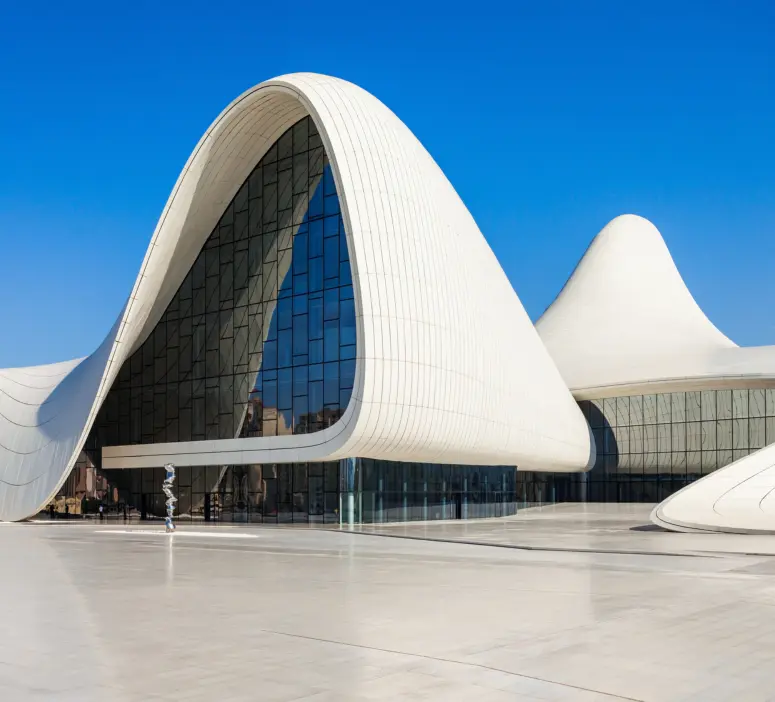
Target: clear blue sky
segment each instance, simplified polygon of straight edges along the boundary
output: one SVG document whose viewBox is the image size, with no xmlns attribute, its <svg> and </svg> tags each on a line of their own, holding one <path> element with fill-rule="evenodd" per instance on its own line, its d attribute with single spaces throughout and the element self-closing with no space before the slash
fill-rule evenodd
<svg viewBox="0 0 775 702">
<path fill-rule="evenodd" d="M 231 99 L 254 84 L 281 73 L 306 70 L 331 74 L 356 82 L 383 100 L 418 136 L 448 175 L 495 251 L 529 314 L 535 319 L 552 300 L 593 236 L 614 216 L 631 211 L 651 219 L 662 232 L 690 289 L 713 322 L 740 344 L 775 344 L 775 3 L 766 1 L 728 2 L 553 2 L 452 3 L 406 2 L 211 2 L 7 3 L 0 21 L 0 155 L 0 367 L 51 362 L 91 353 L 109 329 L 130 290 L 154 226 L 180 170 L 203 131 Z"/>
</svg>

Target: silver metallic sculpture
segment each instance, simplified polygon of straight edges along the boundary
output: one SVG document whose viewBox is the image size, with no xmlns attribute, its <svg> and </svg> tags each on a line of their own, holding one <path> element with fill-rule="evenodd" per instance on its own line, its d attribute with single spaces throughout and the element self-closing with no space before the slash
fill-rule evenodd
<svg viewBox="0 0 775 702">
<path fill-rule="evenodd" d="M 165 520 L 165 529 L 167 533 L 171 533 L 175 531 L 175 526 L 173 522 L 174 507 L 177 501 L 172 492 L 172 488 L 175 477 L 175 469 L 174 464 L 165 464 L 166 476 L 162 485 L 162 489 L 167 498 L 166 502 L 167 514 Z"/>
</svg>

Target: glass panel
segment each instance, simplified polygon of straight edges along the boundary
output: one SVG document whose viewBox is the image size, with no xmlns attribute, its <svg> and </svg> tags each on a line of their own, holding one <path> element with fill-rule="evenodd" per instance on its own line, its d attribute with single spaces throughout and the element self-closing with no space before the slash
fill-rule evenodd
<svg viewBox="0 0 775 702">
<path fill-rule="evenodd" d="M 630 397 L 620 397 L 616 399 L 616 404 L 617 426 L 628 426 L 630 423 Z"/>
<path fill-rule="evenodd" d="M 718 468 L 723 467 L 733 462 L 733 452 L 730 450 L 719 450 L 717 453 L 717 462 Z"/>
<path fill-rule="evenodd" d="M 643 424 L 657 424 L 657 402 L 656 395 L 643 395 Z"/>
<path fill-rule="evenodd" d="M 733 449 L 732 434 L 732 420 L 718 420 L 717 423 L 716 435 L 717 447 L 719 449 Z M 730 414 L 731 412 L 731 393 L 730 395 Z"/>
<path fill-rule="evenodd" d="M 620 427 L 618 426 L 613 429 L 614 451 L 617 455 L 627 454 L 630 452 L 629 445 L 629 427 L 624 426 Z"/>
<path fill-rule="evenodd" d="M 686 452 L 682 451 L 678 452 L 674 451 L 671 456 L 671 473 L 675 475 L 686 473 L 687 463 L 687 459 Z"/>
<path fill-rule="evenodd" d="M 717 469 L 717 456 L 716 451 L 703 451 L 701 459 L 701 469 L 704 474 L 709 473 Z"/>
<path fill-rule="evenodd" d="M 700 451 L 702 444 L 702 436 L 703 438 L 702 425 L 700 422 L 688 422 L 686 425 L 686 445 L 688 451 Z"/>
<path fill-rule="evenodd" d="M 658 467 L 659 466 L 658 455 L 657 453 L 648 452 L 644 454 L 644 474 L 655 474 L 659 472 Z"/>
<path fill-rule="evenodd" d="M 674 423 L 671 428 L 672 434 L 672 449 L 674 452 L 679 451 L 684 452 L 686 449 L 686 423 Z"/>
<path fill-rule="evenodd" d="M 757 449 L 765 446 L 765 419 L 762 417 L 752 417 L 749 421 L 749 449 Z"/>
<path fill-rule="evenodd" d="M 618 421 L 617 418 L 617 402 L 616 398 L 606 398 L 603 406 L 605 419 L 608 425 L 612 426 L 616 426 Z"/>
<path fill-rule="evenodd" d="M 658 450 L 660 453 L 669 452 L 672 450 L 672 443 L 671 438 L 672 428 L 670 424 L 659 424 L 657 427 L 657 432 Z"/>
<path fill-rule="evenodd" d="M 686 411 L 685 407 L 686 403 L 686 393 L 681 392 L 679 393 L 672 393 L 671 398 L 671 420 L 673 423 L 680 422 L 684 422 L 686 419 Z"/>
<path fill-rule="evenodd" d="M 654 425 L 644 425 L 644 452 L 652 452 L 656 453 L 658 449 L 657 434 L 657 425 L 653 424 Z"/>
<path fill-rule="evenodd" d="M 702 421 L 702 441 L 701 448 L 703 451 L 716 450 L 716 421 Z"/>
<path fill-rule="evenodd" d="M 762 389 L 751 389 L 749 392 L 749 417 L 765 417 L 765 391 Z"/>
<path fill-rule="evenodd" d="M 659 394 L 657 397 L 657 422 L 661 424 L 669 424 L 671 420 L 671 409 L 672 399 L 670 394 Z"/>
<path fill-rule="evenodd" d="M 775 389 L 765 389 L 765 400 L 766 416 L 770 417 L 775 416 Z"/>
<path fill-rule="evenodd" d="M 746 389 L 732 391 L 733 401 L 733 416 L 735 419 L 746 418 L 749 416 L 748 390 Z"/>
<path fill-rule="evenodd" d="M 602 428 L 606 423 L 604 409 L 604 400 L 592 400 L 590 403 L 590 424 L 592 428 Z"/>
<path fill-rule="evenodd" d="M 701 393 L 702 413 L 702 420 L 705 421 L 715 420 L 717 418 L 716 407 L 716 391 L 704 391 Z"/>
<path fill-rule="evenodd" d="M 686 392 L 686 417 L 687 421 L 700 421 L 703 417 L 701 413 L 702 399 L 702 394 L 699 392 Z"/>
<path fill-rule="evenodd" d="M 632 454 L 643 454 L 643 426 L 635 426 L 633 425 L 629 427 L 630 442 L 629 440 L 630 452 Z"/>
<path fill-rule="evenodd" d="M 630 399 L 630 425 L 639 425 L 643 424 L 643 411 L 642 396 L 632 396 Z"/>
<path fill-rule="evenodd" d="M 732 449 L 745 449 L 749 448 L 749 420 L 746 418 L 742 419 L 734 419 L 732 423 L 733 441 Z"/>
<path fill-rule="evenodd" d="M 732 392 L 729 390 L 721 390 L 716 392 L 717 400 L 716 404 L 717 410 L 717 419 L 722 420 L 731 419 L 733 415 L 732 412 Z"/>
</svg>

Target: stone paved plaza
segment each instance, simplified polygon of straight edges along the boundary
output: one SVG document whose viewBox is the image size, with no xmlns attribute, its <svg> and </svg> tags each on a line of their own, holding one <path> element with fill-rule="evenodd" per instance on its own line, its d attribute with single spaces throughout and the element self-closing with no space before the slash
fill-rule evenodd
<svg viewBox="0 0 775 702">
<path fill-rule="evenodd" d="M 775 538 L 668 534 L 648 527 L 648 507 L 561 506 L 521 512 L 516 518 L 486 522 L 396 525 L 365 529 L 378 534 L 277 527 L 182 526 L 171 540 L 156 525 L 80 523 L 1 524 L 0 535 L 3 568 L 0 577 L 0 701 L 188 701 L 325 702 L 366 700 L 507 701 L 521 700 L 751 702 L 775 699 Z"/>
</svg>

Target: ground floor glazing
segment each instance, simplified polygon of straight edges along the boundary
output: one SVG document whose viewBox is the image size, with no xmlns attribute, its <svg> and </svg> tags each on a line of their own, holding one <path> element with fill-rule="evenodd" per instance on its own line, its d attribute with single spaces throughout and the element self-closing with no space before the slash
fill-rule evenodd
<svg viewBox="0 0 775 702">
<path fill-rule="evenodd" d="M 636 395 L 580 401 L 579 406 L 590 426 L 596 447 L 596 462 L 588 474 L 576 474 L 519 472 L 517 492 L 519 504 L 539 504 L 561 502 L 660 502 L 692 482 L 775 442 L 775 388 L 739 388 Z"/>
<path fill-rule="evenodd" d="M 512 466 L 472 466 L 392 462 L 358 458 L 332 462 L 225 466 L 177 467 L 174 488 L 177 520 L 272 523 L 377 523 L 407 521 L 498 517 L 516 513 L 517 470 Z M 99 470 L 84 454 L 53 504 L 58 515 L 98 514 L 100 504 L 105 517 L 155 519 L 163 517 L 166 499 L 161 487 L 165 472 L 163 468 L 120 470 Z"/>
</svg>

